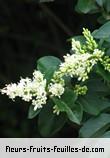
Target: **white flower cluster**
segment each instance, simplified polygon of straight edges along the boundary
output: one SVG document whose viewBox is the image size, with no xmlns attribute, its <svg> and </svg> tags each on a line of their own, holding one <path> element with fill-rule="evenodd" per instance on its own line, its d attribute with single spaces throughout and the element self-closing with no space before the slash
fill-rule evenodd
<svg viewBox="0 0 110 158">
<path fill-rule="evenodd" d="M 88 72 L 89 74 L 91 70 L 96 63 L 97 65 L 97 61 L 101 60 L 102 55 L 103 57 L 104 52 L 101 51 L 97 49 L 95 50 L 94 50 L 93 54 L 88 53 L 82 54 L 71 54 L 73 55 L 68 54 L 65 56 L 64 57 L 64 63 L 61 64 L 59 70 L 63 75 L 66 75 L 72 77 L 77 77 L 80 82 L 80 80 L 82 81 L 86 81 L 84 80 L 88 79 Z"/>
<path fill-rule="evenodd" d="M 64 89 L 65 84 L 64 81 L 63 76 L 77 77 L 79 81 L 86 81 L 84 80 L 88 79 L 88 75 L 92 69 L 95 64 L 97 64 L 97 62 L 102 60 L 102 57 L 104 54 L 105 53 L 98 49 L 95 49 L 92 54 L 86 52 L 81 54 L 80 52 L 81 50 L 80 42 L 78 41 L 75 42 L 75 39 L 74 42 L 74 48 L 71 49 L 74 49 L 76 53 L 71 55 L 69 54 L 68 53 L 65 57 L 64 55 L 64 62 L 62 63 L 61 64 L 58 71 L 55 72 L 52 81 L 48 87 L 49 92 L 51 96 L 55 96 L 60 98 L 61 96 L 64 92 L 65 88 Z M 80 50 L 79 52 L 77 51 Z"/>
<path fill-rule="evenodd" d="M 71 55 L 67 54 L 64 58 L 64 62 L 59 66 L 59 70 L 54 72 L 53 78 L 52 79 L 48 86 L 46 80 L 41 72 L 35 70 L 33 73 L 33 77 L 32 79 L 28 78 L 23 79 L 22 77 L 18 84 L 13 84 L 5 85 L 7 86 L 0 91 L 2 92 L 0 93 L 8 95 L 13 101 L 16 97 L 21 97 L 24 101 L 31 102 L 34 107 L 34 110 L 37 110 L 38 108 L 42 108 L 42 105 L 46 104 L 47 99 L 47 95 L 52 96 L 59 97 L 59 99 L 64 92 L 66 83 L 65 82 L 65 76 L 74 77 L 76 77 L 78 81 L 82 81 L 82 82 L 88 79 L 88 75 L 91 71 L 94 65 L 96 65 L 99 61 L 105 66 L 106 70 L 110 70 L 110 60 L 107 56 L 104 61 L 103 63 L 103 60 L 104 52 L 98 49 L 98 46 L 91 34 L 86 28 L 83 33 L 85 38 L 86 38 L 86 44 L 84 45 L 74 39 L 72 39 L 72 51 L 75 53 Z M 85 86 L 76 85 L 74 88 L 74 92 L 78 95 L 85 95 L 87 91 L 87 87 Z M 59 115 L 60 112 L 56 104 L 53 109 L 55 114 Z"/>
<path fill-rule="evenodd" d="M 31 101 L 34 106 L 34 110 L 35 110 L 42 107 L 43 104 L 46 104 L 47 97 L 46 88 L 46 79 L 43 78 L 43 74 L 39 71 L 37 71 L 35 70 L 33 74 L 33 78 L 32 79 L 28 78 L 23 79 L 21 78 L 20 82 L 17 84 L 12 84 L 6 85 L 6 87 L 1 90 L 1 93 L 4 94 L 8 95 L 9 97 L 10 98 L 14 100 L 17 97 L 21 97 L 22 99 L 23 100 L 29 102 Z"/>
<path fill-rule="evenodd" d="M 51 96 L 56 96 L 60 98 L 60 97 L 64 92 L 64 86 L 60 83 L 50 83 L 49 87 L 49 91 L 51 94 Z"/>
<path fill-rule="evenodd" d="M 93 56 L 95 59 L 95 61 L 102 61 L 103 59 L 102 58 L 104 54 L 104 52 L 98 49 L 95 49 L 93 52 Z"/>
<path fill-rule="evenodd" d="M 88 29 L 83 28 L 83 34 L 86 40 L 86 45 L 84 45 L 85 49 L 86 50 L 93 51 L 98 48 L 98 45 L 94 39 L 91 33 Z"/>
<path fill-rule="evenodd" d="M 83 55 L 84 51 L 81 47 L 81 45 L 79 41 L 76 41 L 73 37 L 72 42 L 72 51 L 76 52 L 75 53 L 75 54 L 79 54 L 80 53 L 81 54 L 82 53 Z"/>
</svg>

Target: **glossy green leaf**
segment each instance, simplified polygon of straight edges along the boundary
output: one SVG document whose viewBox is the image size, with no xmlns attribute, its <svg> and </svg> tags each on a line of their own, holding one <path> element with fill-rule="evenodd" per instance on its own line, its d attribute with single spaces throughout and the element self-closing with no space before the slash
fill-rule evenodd
<svg viewBox="0 0 110 158">
<path fill-rule="evenodd" d="M 81 105 L 77 105 L 77 103 L 73 110 L 69 108 L 68 108 L 66 112 L 69 119 L 71 121 L 79 125 L 80 125 L 80 123 L 82 119 L 83 113 L 83 109 Z"/>
<path fill-rule="evenodd" d="M 103 111 L 106 111 L 109 107 L 110 109 L 110 100 L 106 99 L 103 98 L 96 94 L 92 93 L 91 94 L 84 96 L 80 97 L 78 101 L 83 107 L 84 111 L 92 115 L 97 115 Z"/>
<path fill-rule="evenodd" d="M 110 36 L 110 21 L 108 22 L 107 22 L 98 29 L 97 31 L 93 32 L 94 39 L 95 38 L 99 39 L 103 38 L 106 39 L 104 38 L 109 38 Z"/>
<path fill-rule="evenodd" d="M 83 13 L 87 13 L 93 10 L 96 10 L 97 8 L 97 6 L 96 6 L 94 1 L 92 0 L 78 0 L 77 6 L 76 7 L 79 11 Z"/>
<path fill-rule="evenodd" d="M 58 68 L 61 62 L 60 59 L 52 56 L 47 56 L 40 58 L 37 62 L 37 69 L 41 71 L 45 76 L 45 77 L 48 81 L 52 78 L 53 74 Z"/>
<path fill-rule="evenodd" d="M 101 24 L 102 24 L 106 23 L 106 19 L 105 19 L 104 15 L 102 15 L 98 17 L 97 21 Z"/>
<path fill-rule="evenodd" d="M 93 79 L 88 80 L 87 84 L 86 84 L 88 88 L 88 90 L 92 91 L 93 92 L 108 92 L 109 90 L 109 89 L 106 84 L 105 84 L 101 78 L 97 78 L 96 80 L 95 78 Z"/>
<path fill-rule="evenodd" d="M 102 7 L 104 3 L 106 0 L 96 0 L 97 4 Z"/>
<path fill-rule="evenodd" d="M 108 131 L 104 133 L 101 137 L 102 138 L 110 138 L 110 131 Z"/>
<path fill-rule="evenodd" d="M 102 65 L 98 64 L 96 68 L 96 72 L 102 76 L 105 81 L 110 82 L 110 73 L 104 69 L 104 67 Z"/>
<path fill-rule="evenodd" d="M 41 109 L 39 109 L 35 111 L 34 110 L 34 106 L 32 104 L 29 108 L 28 114 L 28 118 L 31 119 L 32 119 L 38 115 L 40 113 Z"/>
<path fill-rule="evenodd" d="M 82 121 L 83 115 L 83 106 L 77 103 L 76 103 L 74 107 L 72 108 L 72 112 L 75 114 L 79 121 L 80 123 Z"/>
<path fill-rule="evenodd" d="M 69 107 L 73 108 L 71 107 L 74 107 L 74 104 L 77 99 L 77 96 L 74 92 L 74 91 L 68 88 L 66 88 L 64 93 L 61 98 L 63 102 L 64 101 Z"/>
<path fill-rule="evenodd" d="M 48 106 L 47 104 L 42 110 L 39 115 L 38 122 L 38 126 L 40 133 L 43 137 L 50 137 L 57 133 L 62 128 L 66 122 L 67 118 L 66 118 L 65 114 L 62 114 L 58 116 L 55 114 L 53 114 L 53 108 L 50 102 Z"/>
<path fill-rule="evenodd" d="M 100 106 L 99 108 L 100 104 L 99 103 L 99 99 L 93 97 L 91 96 L 86 97 L 88 96 L 83 96 L 81 97 L 80 98 L 78 101 L 83 107 L 83 108 L 85 112 L 90 114 L 93 115 L 98 115 L 100 112 Z"/>
<path fill-rule="evenodd" d="M 110 114 L 104 114 L 104 113 L 96 117 L 91 118 L 86 122 L 84 124 L 81 128 L 79 132 L 79 137 L 87 138 L 92 137 L 101 137 L 102 133 L 103 135 L 104 133 L 110 126 Z"/>
<path fill-rule="evenodd" d="M 95 93 L 96 94 L 99 96 L 107 96 L 109 94 L 110 90 L 110 88 L 106 85 L 108 84 L 104 83 L 103 79 L 100 77 L 101 78 L 97 77 L 99 78 L 93 78 L 88 80 L 86 84 L 88 88 L 88 93 L 92 95 L 93 94 Z"/>
<path fill-rule="evenodd" d="M 76 36 L 72 36 L 74 37 L 67 39 L 69 40 L 66 40 L 71 42 L 72 39 L 75 39 L 76 41 L 80 41 L 81 44 L 85 44 L 86 40 L 84 36 L 80 35 Z"/>
<path fill-rule="evenodd" d="M 105 5 L 104 6 L 106 10 L 108 13 L 109 15 L 110 9 L 110 0 L 105 0 Z"/>
<path fill-rule="evenodd" d="M 69 120 L 77 124 L 80 124 L 80 122 L 82 118 L 83 110 L 81 106 L 79 105 L 75 105 L 73 109 L 72 109 L 64 102 L 59 99 L 55 98 L 53 98 L 54 103 L 56 104 L 61 112 L 66 112 L 67 116 L 68 116 Z M 75 107 L 78 106 L 80 107 Z"/>
</svg>

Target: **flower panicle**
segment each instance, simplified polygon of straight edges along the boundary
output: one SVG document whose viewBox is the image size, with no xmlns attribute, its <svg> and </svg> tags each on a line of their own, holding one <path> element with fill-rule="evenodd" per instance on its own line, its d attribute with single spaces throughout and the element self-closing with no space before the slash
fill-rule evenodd
<svg viewBox="0 0 110 158">
<path fill-rule="evenodd" d="M 83 28 L 83 34 L 86 40 L 86 43 L 85 48 L 88 50 L 93 51 L 93 50 L 98 48 L 98 45 L 94 39 L 91 33 L 88 29 Z"/>
<path fill-rule="evenodd" d="M 18 84 L 15 83 L 7 85 L 2 89 L 1 88 L 1 93 L 4 94 L 8 95 L 10 99 L 11 98 L 13 100 L 17 97 L 23 98 L 21 99 L 28 102 L 32 101 L 31 102 L 34 107 L 34 111 L 35 110 L 42 107 L 43 104 L 46 104 L 47 97 L 46 86 L 46 79 L 44 79 L 43 75 L 40 71 L 36 71 L 36 69 L 33 73 L 33 77 L 32 79 L 28 78 L 23 79 L 22 77 Z"/>
<path fill-rule="evenodd" d="M 88 78 L 89 80 L 89 75 L 95 65 L 99 62 L 104 66 L 105 70 L 109 71 L 110 73 L 110 59 L 107 55 L 106 57 L 105 54 L 102 50 L 98 49 L 98 45 L 96 42 L 88 29 L 83 29 L 83 34 L 86 40 L 86 42 L 84 45 L 74 39 L 72 39 L 72 48 L 73 54 L 68 54 L 64 56 L 64 62 L 61 63 L 58 70 L 55 71 L 51 80 L 49 84 L 40 71 L 36 70 L 33 72 L 33 76 L 32 79 L 27 77 L 28 78 L 21 78 L 19 82 L 16 84 L 17 83 L 12 83 L 8 85 L 6 85 L 2 90 L 1 88 L 1 93 L 4 94 L 8 95 L 13 101 L 17 97 L 23 98 L 21 99 L 28 102 L 30 102 L 34 106 L 34 110 L 44 107 L 42 106 L 46 104 L 48 96 L 49 97 L 56 97 L 61 98 L 65 91 L 66 84 L 65 80 L 65 76 L 71 78 L 72 78 L 76 77 L 78 82 L 83 83 L 84 86 L 82 86 L 79 84 L 74 85 L 74 87 L 73 91 L 78 95 L 85 95 L 87 92 L 87 87 L 84 83 Z M 53 109 L 53 112 L 59 115 L 60 112 L 56 104 Z"/>
</svg>

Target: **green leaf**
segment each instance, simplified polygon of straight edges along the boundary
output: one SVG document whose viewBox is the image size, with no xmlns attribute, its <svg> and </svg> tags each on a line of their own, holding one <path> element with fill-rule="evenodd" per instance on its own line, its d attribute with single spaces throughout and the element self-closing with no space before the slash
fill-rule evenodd
<svg viewBox="0 0 110 158">
<path fill-rule="evenodd" d="M 77 103 L 76 103 L 74 107 L 72 109 L 73 114 L 74 112 L 74 116 L 75 114 L 78 119 L 80 123 L 81 122 L 83 117 L 83 109 L 82 105 L 81 105 Z"/>
<path fill-rule="evenodd" d="M 95 98 L 92 96 L 84 96 L 80 97 L 78 101 L 80 104 L 81 105 L 83 106 L 84 111 L 92 115 L 98 115 L 100 113 L 100 109 L 99 105 L 100 105 L 98 101 L 100 100 L 96 98 Z"/>
<path fill-rule="evenodd" d="M 77 124 L 80 124 L 80 122 L 82 118 L 83 111 L 82 106 L 78 105 L 75 105 L 73 109 L 72 109 L 64 102 L 59 99 L 55 98 L 52 98 L 52 99 L 54 102 L 58 107 L 61 112 L 66 112 L 67 116 L 68 116 L 69 120 Z M 77 107 L 78 106 L 80 107 Z"/>
<path fill-rule="evenodd" d="M 69 107 L 73 108 L 71 107 L 74 107 L 74 104 L 77 99 L 77 96 L 74 92 L 74 91 L 68 88 L 66 88 L 64 93 L 61 98 L 63 102 L 64 101 Z"/>
<path fill-rule="evenodd" d="M 108 38 L 110 37 L 110 21 L 107 22 L 98 29 L 97 31 L 93 32 L 93 34 L 94 38 L 98 39 L 105 38 L 103 39 Z"/>
<path fill-rule="evenodd" d="M 110 131 L 108 131 L 104 133 L 101 137 L 102 138 L 110 138 Z"/>
<path fill-rule="evenodd" d="M 110 82 L 110 73 L 109 72 L 105 70 L 103 66 L 99 64 L 97 64 L 96 71 L 96 72 L 102 76 L 105 81 Z"/>
<path fill-rule="evenodd" d="M 51 103 L 49 103 L 49 104 L 45 106 L 42 110 L 39 115 L 38 122 L 38 126 L 40 133 L 43 137 L 50 137 L 57 133 L 57 132 L 61 130 L 61 129 L 64 125 L 65 124 L 67 119 L 65 115 L 66 114 L 62 114 L 58 116 L 55 114 L 53 114 L 53 107 Z"/>
<path fill-rule="evenodd" d="M 105 96 L 109 94 L 110 89 L 108 87 L 100 77 L 99 79 L 100 75 L 98 78 L 93 78 L 88 80 L 86 84 L 88 88 L 88 93 L 94 94 L 95 92 L 97 95 L 104 96 Z"/>
<path fill-rule="evenodd" d="M 76 106 L 72 111 L 69 107 L 66 112 L 69 119 L 71 121 L 79 125 L 80 125 L 81 119 L 82 121 L 83 109 L 81 105 L 77 105 L 76 103 Z"/>
<path fill-rule="evenodd" d="M 59 66 L 61 63 L 60 59 L 52 56 L 47 56 L 40 58 L 37 62 L 37 69 L 41 71 L 45 76 L 45 78 L 49 81 L 50 81 L 52 77 L 54 72 L 59 68 Z"/>
<path fill-rule="evenodd" d="M 104 3 L 106 0 L 96 0 L 97 4 L 102 7 Z"/>
<path fill-rule="evenodd" d="M 92 137 L 100 137 L 110 126 L 110 114 L 104 114 L 104 113 L 96 117 L 91 118 L 86 122 L 84 124 L 81 128 L 79 132 L 79 137 L 87 138 Z"/>
<path fill-rule="evenodd" d="M 110 100 L 106 99 L 102 99 L 104 98 L 100 99 L 100 112 L 107 111 L 110 107 Z"/>
<path fill-rule="evenodd" d="M 81 44 L 85 44 L 86 40 L 85 40 L 84 36 L 80 35 L 76 36 L 74 36 L 68 39 L 67 41 L 71 42 L 72 39 L 76 39 L 75 40 L 80 42 Z"/>
<path fill-rule="evenodd" d="M 59 110 L 62 112 L 67 112 L 68 108 L 69 108 L 66 103 L 59 99 L 55 97 L 52 98 L 52 99 L 55 104 L 56 105 L 57 105 Z"/>
<path fill-rule="evenodd" d="M 105 5 L 104 5 L 106 10 L 108 13 L 109 15 L 110 9 L 110 0 L 104 0 L 106 1 Z"/>
<path fill-rule="evenodd" d="M 41 109 L 39 109 L 35 111 L 34 110 L 34 106 L 32 104 L 29 108 L 28 114 L 28 118 L 31 119 L 32 119 L 38 115 L 40 113 Z"/>
<path fill-rule="evenodd" d="M 79 98 L 78 102 L 83 106 L 84 111 L 92 115 L 97 115 L 101 113 L 103 111 L 108 110 L 106 109 L 110 108 L 110 101 L 107 99 L 101 98 L 100 96 L 93 93 L 90 94 Z"/>
<path fill-rule="evenodd" d="M 76 9 L 83 13 L 85 13 L 85 14 L 89 12 L 97 9 L 97 6 L 96 6 L 94 1 L 92 0 L 78 0 L 78 2 L 76 6 Z"/>
<path fill-rule="evenodd" d="M 85 44 L 86 40 L 84 36 L 80 35 L 81 36 L 76 36 L 72 37 L 77 41 L 81 41 L 80 42 L 82 45 Z"/>
<path fill-rule="evenodd" d="M 106 20 L 104 15 L 102 15 L 98 17 L 97 21 L 101 24 L 103 24 L 107 22 L 107 20 Z"/>
</svg>

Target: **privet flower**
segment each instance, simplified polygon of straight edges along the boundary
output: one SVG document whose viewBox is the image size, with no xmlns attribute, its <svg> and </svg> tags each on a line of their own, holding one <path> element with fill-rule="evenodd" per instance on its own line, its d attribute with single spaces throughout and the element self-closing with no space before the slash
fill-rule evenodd
<svg viewBox="0 0 110 158">
<path fill-rule="evenodd" d="M 78 81 L 84 82 L 84 81 L 88 79 L 89 74 L 95 65 L 99 62 L 110 72 L 110 59 L 108 56 L 104 56 L 104 52 L 98 49 L 98 46 L 96 42 L 93 38 L 89 30 L 87 29 L 83 29 L 83 34 L 86 40 L 84 45 L 74 39 L 72 39 L 72 50 L 74 54 L 70 55 L 71 54 L 67 54 L 64 58 L 64 62 L 60 65 L 58 70 L 54 72 L 53 77 L 48 85 L 47 84 L 46 80 L 41 72 L 35 70 L 33 73 L 33 77 L 32 79 L 28 78 L 28 77 L 24 79 L 22 77 L 18 84 L 15 83 L 7 85 L 6 86 L 6 87 L 1 90 L 1 93 L 7 95 L 13 100 L 17 97 L 23 98 L 21 99 L 28 102 L 31 102 L 34 107 L 34 110 L 37 110 L 38 108 L 42 108 L 43 105 L 46 104 L 47 99 L 47 95 L 53 97 L 53 96 L 58 97 L 60 98 L 62 94 L 63 94 L 65 90 L 65 85 L 66 87 L 64 76 L 68 76 L 72 78 L 76 77 Z M 74 90 L 74 92 L 78 95 L 85 95 L 87 91 L 87 87 L 85 86 L 75 85 Z M 53 108 L 54 110 L 53 112 L 59 115 L 60 112 L 56 104 Z"/>
<path fill-rule="evenodd" d="M 79 81 L 86 81 L 84 80 L 88 79 L 88 75 L 92 69 L 95 64 L 97 64 L 97 62 L 101 60 L 101 56 L 102 57 L 104 53 L 101 50 L 95 49 L 93 53 L 93 54 L 88 53 L 82 54 L 71 54 L 73 55 L 68 54 L 65 56 L 64 57 L 64 63 L 61 64 L 59 70 L 61 74 L 66 75 L 72 77 L 77 77 Z"/>
<path fill-rule="evenodd" d="M 39 109 L 37 108 L 42 108 L 42 105 L 45 104 L 46 104 L 47 97 L 46 86 L 46 79 L 43 78 L 43 74 L 39 71 L 37 71 L 35 70 L 33 74 L 33 78 L 32 79 L 28 78 L 23 79 L 22 77 L 20 81 L 18 82 L 20 83 L 15 84 L 15 83 L 7 85 L 6 86 L 6 87 L 1 90 L 1 93 L 4 94 L 8 95 L 9 97 L 10 98 L 14 100 L 17 97 L 21 97 L 22 99 L 23 100 L 29 102 L 31 101 L 33 106 L 34 106 L 34 110 Z"/>
<path fill-rule="evenodd" d="M 60 113 L 60 111 L 57 105 L 56 104 L 53 108 L 53 113 L 57 115 L 61 114 Z"/>
<path fill-rule="evenodd" d="M 50 83 L 49 87 L 48 88 L 51 96 L 55 96 L 60 98 L 61 96 L 64 92 L 64 86 L 60 83 Z"/>
<path fill-rule="evenodd" d="M 77 77 L 78 81 L 82 81 L 83 82 L 88 79 L 88 75 L 91 71 L 94 65 L 97 64 L 98 61 L 102 61 L 102 58 L 104 54 L 104 52 L 103 52 L 97 48 L 98 46 L 94 39 L 93 38 L 89 30 L 87 29 L 82 29 L 84 30 L 83 32 L 84 36 L 86 39 L 86 44 L 82 46 L 80 42 L 75 40 L 76 39 L 72 39 L 72 51 L 75 53 L 71 55 L 69 54 L 68 53 L 65 57 L 64 55 L 64 62 L 60 65 L 59 70 L 55 72 L 51 81 L 53 82 L 51 84 L 50 82 L 49 91 L 51 94 L 51 96 L 55 96 L 60 97 L 64 92 L 64 88 L 65 82 L 63 78 L 63 76 Z M 83 92 L 78 92 L 78 94 L 83 94 Z M 77 87 L 77 85 L 76 84 L 76 87 L 79 88 L 81 87 Z M 90 52 L 88 52 L 86 51 L 89 50 Z M 82 90 L 84 89 L 80 89 L 80 91 Z M 91 54 L 91 50 L 92 52 Z M 83 88 L 85 88 L 84 86 Z"/>
<path fill-rule="evenodd" d="M 105 69 L 106 70 L 109 72 L 110 72 L 110 57 L 109 56 L 105 56 L 102 61 L 103 62 L 101 62 Z"/>
<path fill-rule="evenodd" d="M 98 48 L 98 44 L 96 42 L 93 38 L 93 36 L 92 36 L 90 31 L 87 29 L 83 28 L 83 34 L 86 40 L 85 39 L 85 44 L 81 44 L 80 41 L 78 41 L 73 38 L 72 39 L 72 51 L 76 54 L 84 54 L 88 51 L 92 52 L 96 49 Z"/>
<path fill-rule="evenodd" d="M 94 49 L 93 54 L 94 59 L 95 57 L 95 61 L 102 61 L 103 60 L 102 56 L 103 58 L 104 52 L 98 49 Z"/>
<path fill-rule="evenodd" d="M 87 86 L 83 86 L 76 84 L 74 88 L 74 91 L 76 95 L 85 95 L 86 94 L 88 89 Z"/>
<path fill-rule="evenodd" d="M 93 51 L 93 50 L 98 48 L 98 44 L 96 42 L 93 38 L 93 36 L 92 36 L 90 31 L 87 29 L 83 28 L 83 34 L 86 40 L 86 45 L 84 47 L 85 50 Z"/>
<path fill-rule="evenodd" d="M 73 37 L 72 42 L 72 51 L 76 53 L 74 54 L 83 54 L 84 52 L 84 50 L 83 50 L 81 45 L 79 41 L 76 41 Z"/>
<path fill-rule="evenodd" d="M 88 75 L 92 69 L 95 64 L 97 64 L 98 61 L 102 61 L 102 57 L 104 54 L 105 53 L 98 49 L 95 49 L 92 54 L 88 53 L 80 54 L 80 53 L 69 55 L 71 54 L 66 54 L 68 55 L 64 56 L 64 62 L 60 65 L 59 70 L 55 72 L 51 81 L 52 81 L 49 86 L 48 88 L 51 95 L 52 96 L 56 96 L 60 98 L 61 96 L 64 92 L 64 85 L 65 85 L 63 77 L 64 76 L 77 77 L 78 81 L 82 81 L 83 82 L 88 79 Z"/>
<path fill-rule="evenodd" d="M 73 55 L 68 54 L 65 56 L 64 57 L 64 61 L 60 66 L 59 70 L 54 74 L 54 80 L 57 81 L 62 79 L 64 75 L 72 77 L 77 77 L 78 81 L 86 81 L 84 80 L 88 79 L 88 75 L 91 71 L 94 65 L 97 64 L 98 61 L 102 61 L 102 58 L 104 54 L 104 52 L 98 49 L 98 46 L 96 42 L 93 38 L 93 37 L 88 29 L 83 29 L 83 34 L 86 40 L 85 45 L 81 45 L 80 41 L 76 41 L 75 39 L 72 39 L 72 49 L 74 53 L 75 54 L 71 54 Z"/>
</svg>

